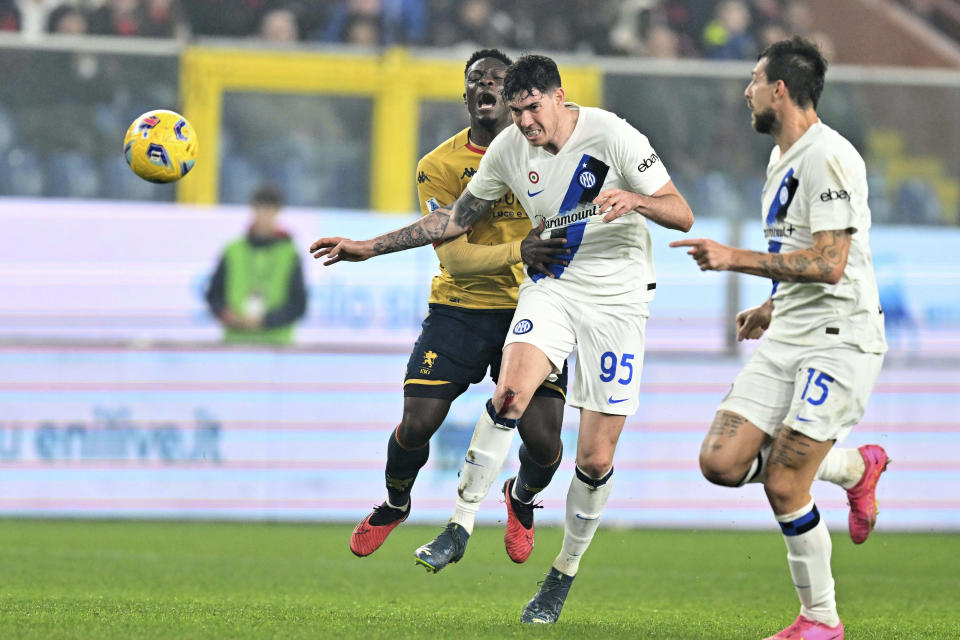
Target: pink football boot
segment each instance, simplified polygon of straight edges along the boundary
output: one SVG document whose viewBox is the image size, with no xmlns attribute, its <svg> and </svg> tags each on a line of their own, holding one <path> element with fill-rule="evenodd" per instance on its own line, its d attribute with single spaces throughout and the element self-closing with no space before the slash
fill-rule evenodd
<svg viewBox="0 0 960 640">
<path fill-rule="evenodd" d="M 849 533 L 852 540 L 855 544 L 861 544 L 866 540 L 874 528 L 878 512 L 878 505 L 876 497 L 876 486 L 881 475 L 886 469 L 889 463 L 889 459 L 884 449 L 880 445 L 868 444 L 857 448 L 865 462 L 865 471 L 859 482 L 853 487 L 847 490 L 848 503 L 850 507 L 849 518 Z"/>
<path fill-rule="evenodd" d="M 778 633 L 765 639 L 766 640 L 844 640 L 844 627 L 841 621 L 836 627 L 828 627 L 824 624 L 820 622 L 808 619 L 801 615 L 797 617 L 796 621 L 789 626 Z"/>
</svg>

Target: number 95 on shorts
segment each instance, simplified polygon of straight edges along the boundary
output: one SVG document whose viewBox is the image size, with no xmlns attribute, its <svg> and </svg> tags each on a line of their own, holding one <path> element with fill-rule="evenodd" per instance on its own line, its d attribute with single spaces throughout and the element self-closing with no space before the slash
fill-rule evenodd
<svg viewBox="0 0 960 640">
<path fill-rule="evenodd" d="M 575 347 L 578 351 L 575 378 L 567 401 L 570 406 L 615 415 L 633 416 L 639 406 L 640 380 L 644 356 L 645 328 L 648 312 L 647 303 L 613 304 L 597 304 L 593 301 L 571 299 L 543 286 L 534 286 L 521 290 L 519 303 L 505 343 L 524 342 L 536 346 L 547 355 L 555 370 L 559 370 Z"/>
</svg>

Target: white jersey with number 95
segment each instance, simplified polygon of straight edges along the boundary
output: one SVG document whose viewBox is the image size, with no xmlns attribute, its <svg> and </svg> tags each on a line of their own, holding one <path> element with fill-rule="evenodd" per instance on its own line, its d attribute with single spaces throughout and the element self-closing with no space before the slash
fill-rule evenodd
<svg viewBox="0 0 960 640">
<path fill-rule="evenodd" d="M 478 199 L 495 200 L 509 189 L 516 194 L 535 228 L 543 220 L 546 235 L 566 237 L 568 251 L 573 254 L 567 265 L 552 265 L 553 278 L 530 273 L 520 288 L 518 306 L 505 345 L 523 341 L 543 351 L 558 371 L 574 348 L 578 349 L 576 372 L 568 405 L 608 414 L 631 415 L 637 410 L 644 351 L 647 302 L 653 298 L 655 279 L 650 237 L 645 218 L 638 214 L 625 215 L 610 223 L 602 222 L 602 213 L 593 201 L 601 191 L 618 188 L 651 196 L 671 179 L 646 137 L 614 113 L 568 104 L 568 108 L 580 110 L 572 135 L 556 155 L 530 145 L 516 126 L 503 131 L 491 144 L 467 188 Z"/>
</svg>

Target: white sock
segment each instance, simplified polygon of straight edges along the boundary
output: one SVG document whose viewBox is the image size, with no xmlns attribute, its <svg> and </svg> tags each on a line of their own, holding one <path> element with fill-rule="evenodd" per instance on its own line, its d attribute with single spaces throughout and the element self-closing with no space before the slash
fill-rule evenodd
<svg viewBox="0 0 960 640">
<path fill-rule="evenodd" d="M 845 489 L 849 489 L 856 485 L 862 477 L 865 471 L 865 464 L 863 458 L 858 449 L 852 448 L 838 448 L 834 447 L 828 453 L 818 469 L 815 479 L 826 481 L 839 485 Z"/>
<path fill-rule="evenodd" d="M 507 457 L 515 430 L 496 424 L 485 409 L 478 421 L 460 473 L 456 506 L 454 513 L 450 520 L 463 526 L 468 533 L 472 533 L 476 514 L 482 501 L 488 494 Z"/>
<path fill-rule="evenodd" d="M 760 450 L 757 457 L 755 457 L 748 471 L 744 477 L 740 482 L 738 486 L 742 486 L 753 483 L 761 483 L 765 480 L 767 467 L 769 460 L 770 452 L 773 445 L 767 445 Z"/>
<path fill-rule="evenodd" d="M 394 505 L 390 502 L 389 497 L 385 501 L 388 507 L 395 509 L 406 511 L 409 507 L 409 500 L 403 505 Z"/>
<path fill-rule="evenodd" d="M 552 565 L 560 572 L 571 576 L 576 575 L 582 555 L 587 549 L 599 525 L 599 520 L 605 504 L 611 493 L 613 468 L 601 479 L 591 479 L 577 467 L 567 494 L 565 526 L 562 549 Z"/>
<path fill-rule="evenodd" d="M 825 522 L 821 518 L 813 500 L 808 505 L 793 513 L 775 516 L 780 524 L 788 551 L 787 558 L 796 591 L 801 602 L 801 615 L 809 619 L 819 621 L 830 627 L 836 626 L 840 621 L 837 613 L 834 583 L 830 563 L 832 544 Z"/>
<path fill-rule="evenodd" d="M 840 448 L 833 447 L 827 454 L 818 469 L 815 479 L 830 482 L 838 485 L 845 489 L 849 489 L 856 485 L 862 477 L 866 466 L 858 449 Z M 762 483 L 765 479 L 772 444 L 762 448 L 759 455 L 759 459 L 755 459 L 741 484 Z"/>
</svg>

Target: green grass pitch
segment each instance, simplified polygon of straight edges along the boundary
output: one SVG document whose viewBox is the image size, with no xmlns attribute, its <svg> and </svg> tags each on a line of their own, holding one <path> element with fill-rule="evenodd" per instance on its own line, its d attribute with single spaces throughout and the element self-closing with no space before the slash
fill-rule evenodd
<svg viewBox="0 0 960 640">
<path fill-rule="evenodd" d="M 572 638 L 754 639 L 772 634 L 793 620 L 799 610 L 785 561 L 785 548 L 779 532 L 625 530 L 602 526 L 582 565 L 558 625 L 548 627 L 520 625 L 518 616 L 559 549 L 561 529 L 539 528 L 534 553 L 525 565 L 513 565 L 503 550 L 501 528 L 477 528 L 464 559 L 433 576 L 414 564 L 411 552 L 443 527 L 400 526 L 377 553 L 363 560 L 353 557 L 346 544 L 352 525 L 7 520 L 0 520 L 0 638 L 284 638 Z M 893 534 L 879 531 L 865 544 L 856 548 L 840 531 L 834 537 L 834 565 L 840 609 L 850 639 L 960 639 L 960 534 Z"/>
</svg>

